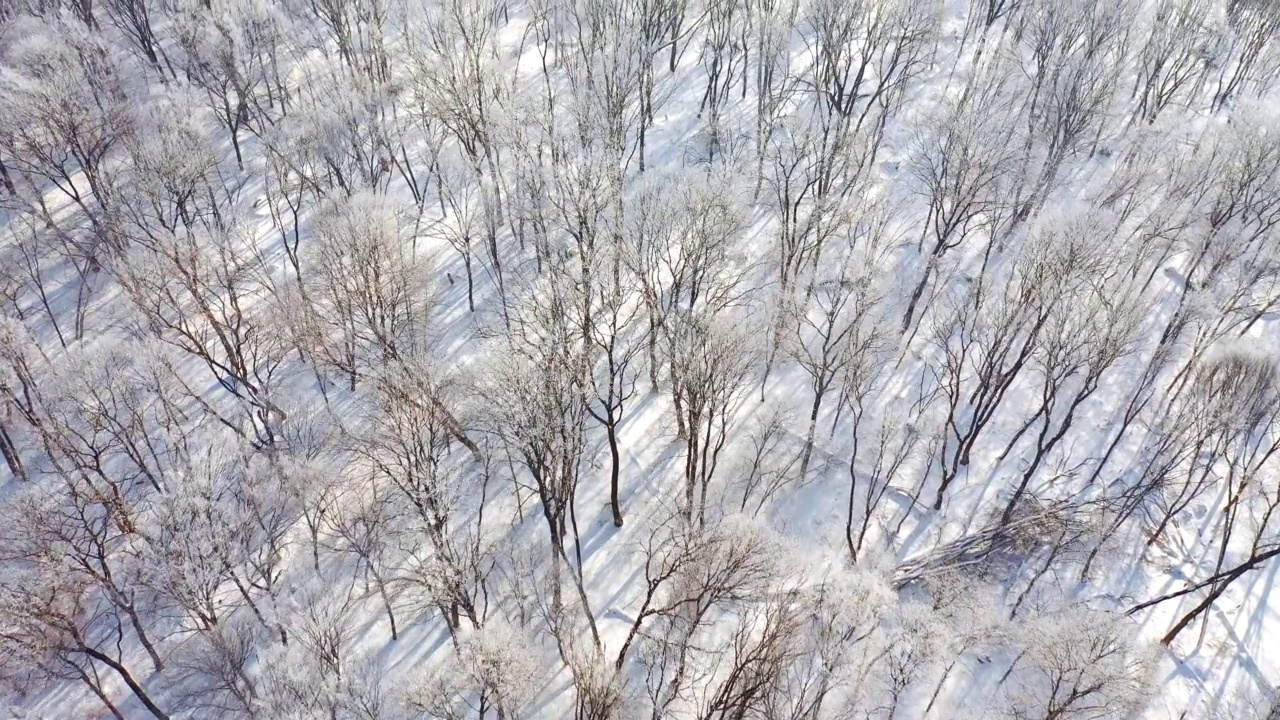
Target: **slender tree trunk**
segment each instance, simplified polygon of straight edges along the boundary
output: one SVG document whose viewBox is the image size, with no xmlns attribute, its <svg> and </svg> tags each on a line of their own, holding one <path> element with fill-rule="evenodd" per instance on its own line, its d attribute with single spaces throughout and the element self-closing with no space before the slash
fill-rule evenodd
<svg viewBox="0 0 1280 720">
<path fill-rule="evenodd" d="M 3 454 L 5 461 L 14 477 L 19 480 L 27 481 L 27 476 L 19 455 L 2 421 L 0 423 L 0 454 Z"/>
<path fill-rule="evenodd" d="M 932 709 L 940 695 L 951 672 L 956 662 L 951 662 L 945 668 L 936 686 L 924 711 L 923 715 L 927 716 Z"/>
<path fill-rule="evenodd" d="M 804 478 L 810 463 L 814 446 L 814 440 L 816 429 L 816 424 L 825 391 L 825 389 L 816 392 L 811 408 L 811 412 L 807 429 L 799 473 L 801 478 Z"/>
<path fill-rule="evenodd" d="M 1280 555 L 1280 545 L 1261 552 L 1255 552 L 1250 558 L 1234 568 L 1182 589 L 1139 604 L 1128 610 L 1125 615 L 1132 615 L 1142 610 L 1198 591 L 1206 587 L 1212 587 L 1210 594 L 1179 620 L 1161 640 L 1162 645 L 1169 645 L 1177 636 L 1184 629 L 1199 616 L 1210 609 L 1216 601 L 1234 581 L 1247 573 L 1259 568 L 1269 560 Z"/>
<path fill-rule="evenodd" d="M 16 194 L 16 189 L 8 170 L 3 161 L 3 159 L 0 159 L 0 185 L 2 185 L 9 194 Z"/>
<path fill-rule="evenodd" d="M 850 480 L 849 489 L 848 508 L 845 531 L 846 541 L 851 561 L 857 561 L 859 543 L 855 542 L 854 531 L 854 519 L 856 503 L 857 477 L 854 455 L 850 460 L 849 473 Z"/>
<path fill-rule="evenodd" d="M 611 461 L 610 497 L 613 520 L 615 527 L 623 527 L 624 519 L 620 506 L 619 490 L 620 478 L 620 454 L 617 440 L 616 425 L 613 421 L 606 423 L 606 431 L 610 449 Z"/>
<path fill-rule="evenodd" d="M 100 683 L 96 678 L 97 672 L 95 668 L 92 677 L 82 669 L 77 666 L 77 672 L 80 678 L 100 700 L 116 720 L 126 720 L 122 714 L 102 689 Z"/>
<path fill-rule="evenodd" d="M 235 571 L 230 571 L 229 574 L 238 592 L 245 601 L 251 612 L 255 617 L 264 627 L 269 629 L 270 627 L 260 609 Z"/>
<path fill-rule="evenodd" d="M 1197 618 L 1208 611 L 1229 586 L 1232 578 L 1221 582 L 1214 586 L 1205 598 L 1190 611 L 1183 616 L 1160 640 L 1161 645 L 1169 646 L 1181 632 Z"/>
<path fill-rule="evenodd" d="M 238 169 L 244 170 L 243 156 L 238 137 L 238 123 L 229 123 L 230 134 L 237 163 Z"/>
<path fill-rule="evenodd" d="M 150 713 L 158 720 L 169 720 L 169 716 L 156 705 L 146 692 L 144 688 L 140 686 L 126 667 L 104 654 L 88 646 L 82 646 L 82 651 L 88 656 L 103 663 L 116 672 Z"/>
<path fill-rule="evenodd" d="M 912 294 L 905 312 L 903 318 L 901 329 L 904 333 L 910 328 L 915 317 L 916 309 L 919 302 L 927 286 L 933 271 L 934 257 L 930 257 L 927 263 L 925 272 L 916 286 Z"/>
<path fill-rule="evenodd" d="M 148 655 L 153 665 L 155 672 L 162 672 L 164 668 L 163 661 L 157 651 L 146 632 L 140 618 L 137 614 L 136 610 L 130 605 L 122 608 L 128 617 L 140 641 Z"/>
<path fill-rule="evenodd" d="M 387 592 L 386 585 L 381 574 L 375 570 L 373 574 L 374 579 L 377 584 L 380 597 L 389 621 L 392 641 L 398 641 L 398 632 L 396 619 L 394 615 L 394 611 Z"/>
<path fill-rule="evenodd" d="M 470 312 L 475 313 L 474 290 L 474 285 L 472 263 L 469 252 L 464 258 L 464 263 L 467 279 L 467 288 L 468 308 Z"/>
</svg>

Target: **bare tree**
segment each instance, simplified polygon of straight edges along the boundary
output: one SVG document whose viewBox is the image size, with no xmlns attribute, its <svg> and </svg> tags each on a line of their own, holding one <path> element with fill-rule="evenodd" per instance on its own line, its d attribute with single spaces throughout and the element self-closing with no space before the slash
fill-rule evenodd
<svg viewBox="0 0 1280 720">
<path fill-rule="evenodd" d="M 688 32 L 679 28 L 687 11 L 687 0 L 631 0 L 627 9 L 629 23 L 635 26 L 629 34 L 629 48 L 634 52 L 639 88 L 637 98 L 638 125 L 636 151 L 638 170 L 643 173 L 646 169 L 647 133 L 654 121 L 656 111 L 675 90 L 670 84 L 665 90 L 659 88 L 655 71 L 658 55 L 666 46 L 670 46 L 674 57 L 681 34 Z"/>
<path fill-rule="evenodd" d="M 393 115 L 395 98 L 389 86 L 341 72 L 314 70 L 293 94 L 289 115 L 274 126 L 256 131 L 267 147 L 267 154 L 279 157 L 272 160 L 303 176 L 306 186 L 315 192 L 349 197 L 369 193 L 385 193 L 395 174 L 395 157 L 401 149 Z"/>
<path fill-rule="evenodd" d="M 238 0 L 199 0 L 179 4 L 173 25 L 177 43 L 182 52 L 180 63 L 183 73 L 205 96 L 209 109 L 227 131 L 239 167 L 244 168 L 244 150 L 241 140 L 243 130 L 253 129 L 259 132 L 285 112 L 290 99 L 285 79 L 287 65 L 281 62 L 280 54 L 287 46 L 285 40 L 290 30 L 283 14 L 271 12 L 267 7 Z"/>
<path fill-rule="evenodd" d="M 1065 6 L 1035 3 L 1024 4 L 1014 22 L 1013 38 L 1020 50 L 1023 72 L 1029 84 L 1022 93 L 1021 115 L 1028 127 L 1022 150 L 1022 170 L 1015 195 L 1019 222 L 1038 210 L 1058 186 L 1065 163 L 1087 149 L 1095 149 L 1114 104 L 1120 69 L 1126 65 L 1128 26 L 1123 20 L 1123 5 L 1118 2 L 1072 2 Z"/>
<path fill-rule="evenodd" d="M 416 123 L 422 127 L 440 128 L 453 140 L 473 178 L 461 185 L 476 205 L 468 207 L 469 217 L 478 212 L 486 254 L 501 287 L 502 264 L 497 243 L 498 229 L 504 225 L 508 191 L 500 156 L 502 136 L 498 118 L 512 92 L 511 79 L 504 73 L 502 53 L 498 44 L 500 4 L 491 0 L 449 0 L 443 3 L 429 3 L 422 21 L 408 36 L 407 50 L 412 69 L 413 102 L 410 107 Z M 461 188 L 451 189 L 455 213 Z"/>
<path fill-rule="evenodd" d="M 881 411 L 876 422 L 864 422 L 860 408 L 855 409 L 851 434 L 854 446 L 849 463 L 849 493 L 844 535 L 850 557 L 855 560 L 862 554 L 864 545 L 886 493 L 908 472 L 916 470 L 919 463 L 939 452 L 940 436 L 927 432 L 917 425 L 919 418 L 913 418 L 909 409 L 887 410 Z"/>
<path fill-rule="evenodd" d="M 16 213 L 7 226 L 10 243 L 6 246 L 6 260 L 15 283 L 13 304 L 17 307 L 21 300 L 43 312 L 59 344 L 65 347 L 80 336 L 83 325 L 85 303 L 90 287 L 86 274 L 78 273 L 76 314 L 69 324 L 64 310 L 52 302 L 67 281 L 66 262 L 80 256 L 81 262 L 85 260 L 77 246 L 63 242 L 65 236 L 55 232 L 49 232 L 46 225 L 36 215 L 29 213 Z"/>
<path fill-rule="evenodd" d="M 477 247 L 486 237 L 484 210 L 485 200 L 482 196 L 484 190 L 476 180 L 474 170 L 451 161 L 450 153 L 440 152 L 435 162 L 439 188 L 438 196 L 439 215 L 426 220 L 425 234 L 429 237 L 443 239 L 456 250 L 462 261 L 467 287 L 467 304 L 470 311 L 475 313 L 475 266 L 479 263 L 476 254 Z"/>
<path fill-rule="evenodd" d="M 868 669 L 874 666 L 887 667 L 882 650 L 887 628 L 894 614 L 893 599 L 881 576 L 858 568 L 840 568 L 820 573 L 807 567 L 813 584 L 791 598 L 795 609 L 802 612 L 805 621 L 796 629 L 786 667 L 776 681 L 765 688 L 761 715 L 768 717 L 791 718 L 817 717 L 846 720 L 868 713 L 876 699 Z"/>
<path fill-rule="evenodd" d="M 15 559 L 42 556 L 62 562 L 67 572 L 82 576 L 114 610 L 120 623 L 126 623 L 158 672 L 164 666 L 158 643 L 152 636 L 149 619 L 161 612 L 147 581 L 150 570 L 160 570 L 144 560 L 156 551 L 150 532 L 162 533 L 147 509 L 155 503 L 153 496 L 163 492 L 173 474 L 182 470 L 185 449 L 191 440 L 181 412 L 149 373 L 146 364 L 133 359 L 137 346 L 95 356 L 70 358 L 68 367 L 41 376 L 46 391 L 32 398 L 32 417 L 37 423 L 44 463 L 55 482 L 33 486 L 26 509 L 31 523 L 15 527 L 15 535 L 7 541 Z M 200 589 L 210 587 L 199 571 L 195 566 L 174 585 L 191 607 L 199 607 Z"/>
<path fill-rule="evenodd" d="M 724 126 L 726 107 L 733 94 L 733 85 L 738 82 L 745 82 L 746 46 L 745 42 L 747 5 L 734 0 L 722 0 L 708 3 L 705 20 L 705 33 L 700 60 L 707 79 L 698 114 L 699 118 L 705 117 L 707 140 L 705 159 L 709 162 L 718 162 L 728 144 L 726 136 L 732 131 Z"/>
<path fill-rule="evenodd" d="M 759 349 L 743 330 L 725 326 L 750 322 L 749 316 L 733 317 L 724 313 L 707 317 L 692 316 L 678 319 L 669 330 L 672 343 L 669 356 L 671 393 L 686 432 L 685 440 L 683 511 L 687 522 L 697 521 L 701 525 L 706 523 L 708 491 L 719 465 L 720 455 L 727 443 L 736 411 L 748 392 L 748 380 L 758 360 Z"/>
<path fill-rule="evenodd" d="M 851 410 L 855 434 L 863 409 L 862 404 L 877 384 L 891 340 L 889 333 L 885 331 L 888 289 L 875 273 L 886 261 L 894 239 L 887 226 L 888 214 L 874 207 L 833 247 L 830 258 L 831 268 L 818 271 L 801 296 L 797 287 L 796 297 L 786 299 L 791 306 L 783 311 L 790 315 L 784 346 L 787 355 L 797 363 L 807 377 L 813 394 L 800 469 L 802 477 L 807 471 L 813 449 L 819 416 L 829 392 L 836 389 L 839 402 L 832 428 L 833 434 L 844 410 Z"/>
<path fill-rule="evenodd" d="M 484 528 L 489 492 L 489 468 L 484 458 L 474 459 L 457 440 L 455 420 L 442 410 L 453 394 L 453 383 L 433 379 L 420 364 L 410 363 L 400 368 L 388 368 L 376 377 L 369 404 L 360 417 L 362 422 L 349 430 L 351 450 L 358 463 L 365 466 L 376 486 L 383 486 L 385 512 L 394 523 L 393 528 L 416 540 L 403 549 L 411 559 L 403 573 L 403 584 L 424 588 L 428 601 L 448 619 L 451 630 L 458 630 L 463 616 L 476 628 L 482 626 L 486 612 L 487 579 L 492 567 Z M 474 512 L 475 521 L 466 520 Z"/>
<path fill-rule="evenodd" d="M 260 709 L 258 694 L 259 680 L 253 676 L 252 668 L 261 638 L 261 629 L 241 616 L 232 616 L 225 622 L 191 638 L 175 656 L 173 662 L 175 672 L 186 689 L 180 692 L 180 707 L 187 712 L 215 712 L 237 718 L 253 718 Z"/>
<path fill-rule="evenodd" d="M 57 21 L 42 21 L 32 18 L 6 58 L 7 69 L 0 82 L 7 101 L 0 115 L 0 137 L 10 178 L 40 210 L 44 220 L 68 234 L 79 235 L 83 232 L 76 224 L 83 222 L 97 237 L 78 239 L 89 255 L 106 236 L 103 226 L 118 189 L 107 159 L 130 134 L 131 126 L 124 89 L 104 39 L 82 27 Z M 79 210 L 69 227 L 54 221 L 56 210 L 43 196 L 52 190 L 60 200 Z"/>
<path fill-rule="evenodd" d="M 1049 306 L 1040 291 L 1051 276 L 1051 263 L 1046 257 L 1043 262 L 1031 262 L 1025 267 L 1015 263 L 1007 280 L 999 281 L 983 276 L 951 303 L 951 316 L 934 327 L 932 341 L 941 353 L 931 371 L 944 404 L 946 429 L 938 459 L 941 475 L 933 506 L 940 510 L 948 488 L 962 470 L 969 465 L 972 449 L 979 435 L 996 415 L 1015 380 L 1026 367 L 1036 347 L 1041 329 L 1047 320 Z"/>
<path fill-rule="evenodd" d="M 1157 488 L 1159 508 L 1149 542 L 1154 542 L 1195 500 L 1211 489 L 1219 488 L 1224 505 L 1205 532 L 1211 546 L 1213 567 L 1201 571 L 1208 576 L 1182 589 L 1136 605 L 1130 613 L 1207 589 L 1204 599 L 1182 615 L 1161 641 L 1168 645 L 1195 620 L 1203 616 L 1237 579 L 1262 566 L 1277 554 L 1274 524 L 1280 496 L 1258 482 L 1259 475 L 1280 456 L 1280 436 L 1277 432 L 1277 400 L 1276 367 L 1274 359 L 1229 351 L 1201 367 L 1183 402 L 1196 423 L 1187 422 L 1193 452 L 1175 458 L 1181 463 L 1168 469 Z M 1242 530 L 1251 534 L 1245 546 L 1233 542 Z M 1251 519 L 1242 527 L 1237 524 L 1245 515 Z"/>
<path fill-rule="evenodd" d="M 1133 91 L 1137 99 L 1136 114 L 1143 120 L 1153 124 L 1162 111 L 1172 106 L 1192 106 L 1196 94 L 1203 88 L 1216 39 L 1209 18 L 1211 10 L 1208 4 L 1199 0 L 1161 0 L 1156 6 L 1147 39 L 1143 45 L 1138 58 L 1138 72 Z"/>
<path fill-rule="evenodd" d="M 56 329 L 60 341 L 82 336 L 87 308 L 105 253 L 116 239 L 109 231 L 121 180 L 110 159 L 131 136 L 133 124 L 124 87 L 107 44 L 101 36 L 80 25 L 53 18 L 27 18 L 7 34 L 15 40 L 6 53 L 0 89 L 7 99 L 0 111 L 0 156 L 4 156 L 4 182 L 12 194 L 9 226 L 14 234 L 17 257 L 5 262 L 17 262 L 31 280 L 40 303 L 57 326 L 49 299 L 55 285 L 75 289 L 74 324 L 70 333 L 64 325 Z"/>
<path fill-rule="evenodd" d="M 1223 35 L 1212 63 L 1218 71 L 1218 77 L 1209 108 L 1216 111 L 1247 90 L 1262 91 L 1276 70 L 1275 50 L 1271 41 L 1280 25 L 1280 13 L 1272 4 L 1247 0 L 1227 2 L 1226 27 L 1217 29 Z"/>
<path fill-rule="evenodd" d="M 348 199 L 335 199 L 316 220 L 316 238 L 303 254 L 306 294 L 311 304 L 304 333 L 314 344 L 311 350 L 322 363 L 346 375 L 351 388 L 377 364 L 394 361 L 415 351 L 426 319 L 429 298 L 424 291 L 429 266 L 428 258 L 412 249 L 410 219 L 390 201 L 364 193 Z"/>
<path fill-rule="evenodd" d="M 288 717 L 292 714 L 319 717 L 370 717 L 364 710 L 383 703 L 381 677 L 354 646 L 353 618 L 359 606 L 360 594 L 347 578 L 321 576 L 302 578 L 292 594 L 292 607 L 288 617 L 291 629 L 289 645 L 275 645 L 266 655 L 255 686 L 261 715 Z"/>
<path fill-rule="evenodd" d="M 795 27 L 799 4 L 793 0 L 750 3 L 747 8 L 748 46 L 744 72 L 752 75 L 742 83 L 744 95 L 750 89 L 755 94 L 755 123 L 756 179 L 753 197 L 758 197 L 764 178 L 764 166 L 769 139 L 780 124 L 783 110 L 799 90 L 800 81 L 793 69 L 790 44 Z"/>
<path fill-rule="evenodd" d="M 784 559 L 776 537 L 757 524 L 741 518 L 727 517 L 718 525 L 701 528 L 686 524 L 675 529 L 671 540 L 651 545 L 646 572 L 648 590 L 618 661 L 621 666 L 633 638 L 642 638 L 637 654 L 644 668 L 646 694 L 654 713 L 661 715 L 686 710 L 700 717 L 732 716 L 735 709 L 743 713 L 764 705 L 764 689 L 782 670 L 788 653 L 775 651 L 784 647 L 790 635 L 781 629 L 797 616 L 786 612 L 785 570 L 777 564 Z M 737 615 L 729 632 L 716 633 L 713 628 L 723 612 Z M 764 633 L 756 634 L 756 620 L 763 621 Z M 643 623 L 650 628 L 640 635 Z"/>
<path fill-rule="evenodd" d="M 532 285 L 511 318 L 510 329 L 494 366 L 486 369 L 479 387 L 494 434 L 501 439 L 512 461 L 522 466 L 532 480 L 547 529 L 552 573 L 552 616 L 559 616 L 564 607 L 560 587 L 567 568 L 594 644 L 599 645 L 599 635 L 586 593 L 576 508 L 577 493 L 586 449 L 587 387 L 590 369 L 581 313 L 582 301 L 572 290 L 575 279 L 571 268 Z M 571 529 L 574 561 L 570 559 L 568 542 Z"/>
<path fill-rule="evenodd" d="M 1012 716 L 1066 720 L 1070 718 L 1092 718 L 1117 712 L 1136 711 L 1145 705 L 1148 699 L 1152 657 L 1140 647 L 1135 648 L 1129 639 L 1133 633 L 1123 616 L 1083 608 L 1071 608 L 1064 612 L 1037 617 L 1032 623 L 1038 631 L 1029 637 L 1010 677 L 1011 688 L 1006 691 Z"/>
<path fill-rule="evenodd" d="M 306 8 L 336 49 L 340 59 L 350 73 L 377 81 L 384 82 L 389 79 L 391 64 L 386 44 L 386 38 L 399 8 L 395 3 L 384 0 L 315 0 L 307 4 Z"/>
<path fill-rule="evenodd" d="M 924 271 L 909 299 L 903 322 L 904 330 L 911 326 L 919 303 L 942 257 L 965 242 L 975 232 L 994 233 L 1005 222 L 1016 171 L 1013 126 L 1007 121 L 1012 112 L 1012 102 L 1004 83 L 998 81 L 965 95 L 957 102 L 948 105 L 926 125 L 915 132 L 909 169 L 915 193 L 925 199 L 928 208 L 918 247 L 925 264 Z"/>
<path fill-rule="evenodd" d="M 145 0 L 108 0 L 105 5 L 107 15 L 112 24 L 126 37 L 134 50 L 139 53 L 152 69 L 156 70 L 163 81 L 167 70 L 169 77 L 176 79 L 177 74 L 167 55 L 161 38 L 157 37 L 155 30 L 154 7 Z"/>
<path fill-rule="evenodd" d="M 898 107 L 907 84 L 923 71 L 933 51 L 940 6 L 928 0 L 876 0 L 867 4 L 843 0 L 821 0 L 809 6 L 805 24 L 805 40 L 814 53 L 811 82 L 816 104 L 829 113 L 849 120 L 853 130 L 868 129 L 873 137 L 872 147 L 877 146 L 885 124 Z"/>
<path fill-rule="evenodd" d="M 193 457 L 180 458 L 166 479 L 166 492 L 157 501 L 153 517 L 147 518 L 154 538 L 142 557 L 143 581 L 157 596 L 160 607 L 175 606 L 194 630 L 210 631 L 246 600 L 226 592 L 232 576 L 239 568 L 238 537 L 251 530 L 236 496 L 235 485 L 253 478 L 246 466 L 251 460 L 234 443 L 209 439 L 205 451 Z"/>
<path fill-rule="evenodd" d="M 1053 262 L 1065 295 L 1053 295 L 1045 301 L 1049 312 L 1031 362 L 1040 382 L 1039 400 L 1034 413 L 1018 430 L 1000 457 L 1006 458 L 1024 433 L 1039 423 L 1033 453 L 1022 460 L 1021 477 L 1005 509 L 1004 520 L 1009 519 L 1047 457 L 1071 430 L 1081 408 L 1098 390 L 1110 370 L 1135 351 L 1142 322 L 1142 297 L 1124 287 L 1108 269 L 1109 253 L 1088 247 L 1070 248 L 1071 241 L 1062 242 L 1053 234 L 1048 241 L 1067 246 L 1065 252 Z"/>
<path fill-rule="evenodd" d="M 620 496 L 620 480 L 622 461 L 618 432 L 629 403 L 636 394 L 640 362 L 644 347 L 644 331 L 641 321 L 644 311 L 644 304 L 634 277 L 623 269 L 621 254 L 626 250 L 620 247 L 614 247 L 604 253 L 604 263 L 608 266 L 596 274 L 595 291 L 598 297 L 591 303 L 599 311 L 591 324 L 589 341 L 593 365 L 590 377 L 593 398 L 589 398 L 588 413 L 604 428 L 610 451 L 610 501 L 615 527 L 621 527 L 624 521 Z"/>
<path fill-rule="evenodd" d="M 749 454 L 731 467 L 730 474 L 742 478 L 732 485 L 740 486 L 741 498 L 738 511 L 757 518 L 778 494 L 786 488 L 803 484 L 804 478 L 798 476 L 794 471 L 802 456 L 802 449 L 793 449 L 795 437 L 791 429 L 796 420 L 793 414 L 779 409 L 768 414 L 752 418 L 754 422 L 748 431 Z M 749 512 L 748 505 L 755 505 Z"/>
<path fill-rule="evenodd" d="M 137 675 L 120 650 L 123 630 L 119 617 L 79 577 L 57 573 L 55 568 L 32 566 L 22 569 L 9 565 L 0 588 L 0 606 L 3 610 L 4 621 L 0 628 L 0 655 L 23 662 L 28 671 L 54 678 L 73 678 L 84 682 L 115 717 L 122 717 L 117 702 L 107 695 L 98 668 L 104 668 L 123 681 L 149 714 L 160 720 L 168 720 L 169 716 L 146 690 L 144 677 Z"/>
<path fill-rule="evenodd" d="M 659 354 L 670 360 L 676 330 L 683 319 L 707 318 L 746 302 L 753 265 L 742 244 L 743 209 L 733 187 L 716 187 L 724 177 L 685 173 L 669 178 L 647 173 L 625 219 L 623 263 L 638 281 L 648 317 L 648 356 L 651 380 L 656 384 L 661 366 Z M 686 431 L 680 397 L 675 395 L 677 434 L 683 437 Z M 669 196 L 670 183 L 680 188 L 674 202 Z"/>
<path fill-rule="evenodd" d="M 263 446 L 274 444 L 286 415 L 271 398 L 288 348 L 279 318 L 272 317 L 267 303 L 273 288 L 251 234 L 234 218 L 214 218 L 191 227 L 167 228 L 142 221 L 130 226 L 136 248 L 113 263 L 116 275 L 138 313 L 141 326 L 205 368 L 224 395 L 242 414 L 240 419 L 204 401 L 202 408 L 221 422 Z M 203 393 L 191 390 L 192 398 L 202 398 Z"/>
<path fill-rule="evenodd" d="M 360 484 L 348 488 L 336 498 L 333 511 L 327 519 L 327 529 L 334 540 L 333 551 L 353 557 L 357 569 L 352 571 L 362 577 L 366 596 L 376 593 L 389 622 L 391 641 L 398 640 L 399 634 L 391 591 L 393 584 L 399 584 L 395 566 L 397 555 L 394 508 L 385 489 L 376 484 Z M 374 588 L 370 589 L 370 577 Z"/>
<path fill-rule="evenodd" d="M 534 649 L 528 645 L 519 628 L 509 625 L 495 623 L 464 640 L 442 668 L 427 671 L 416 689 L 408 693 L 407 702 L 413 708 L 427 711 L 431 717 L 446 720 L 463 720 L 478 713 L 485 718 L 491 709 L 497 718 L 522 718 L 521 711 L 532 695 L 537 674 L 532 660 Z"/>
</svg>

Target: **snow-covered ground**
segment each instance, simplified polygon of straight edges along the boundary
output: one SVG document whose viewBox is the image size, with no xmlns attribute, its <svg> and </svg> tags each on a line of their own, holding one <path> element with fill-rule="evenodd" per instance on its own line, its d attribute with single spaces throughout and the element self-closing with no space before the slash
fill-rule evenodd
<svg viewBox="0 0 1280 720">
<path fill-rule="evenodd" d="M 17 718 L 738 718 L 1269 718 L 1278 712 L 1280 622 L 1269 599 L 1280 549 L 1280 124 L 1274 116 L 1280 7 L 1261 0 L 428 0 L 104 0 L 103 4 L 0 6 L 0 584 L 0 708 Z"/>
</svg>

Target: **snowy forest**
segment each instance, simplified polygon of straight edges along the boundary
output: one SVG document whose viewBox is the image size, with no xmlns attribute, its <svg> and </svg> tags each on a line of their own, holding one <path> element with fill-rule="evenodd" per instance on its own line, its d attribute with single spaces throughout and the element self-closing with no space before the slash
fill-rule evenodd
<svg viewBox="0 0 1280 720">
<path fill-rule="evenodd" d="M 1268 602 L 1280 559 L 1280 1 L 1234 0 L 0 0 L 0 717 L 27 720 L 790 720 L 1280 719 L 1280 603 Z"/>
</svg>

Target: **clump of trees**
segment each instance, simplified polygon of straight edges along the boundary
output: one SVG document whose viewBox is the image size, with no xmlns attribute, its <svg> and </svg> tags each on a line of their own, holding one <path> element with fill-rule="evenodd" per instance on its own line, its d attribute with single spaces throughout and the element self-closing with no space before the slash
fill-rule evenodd
<svg viewBox="0 0 1280 720">
<path fill-rule="evenodd" d="M 1209 636 L 1266 601 L 1252 581 L 1280 555 L 1280 346 L 1280 151 L 1274 141 L 1278 10 L 1261 0 L 975 0 L 952 7 L 928 0 L 342 0 L 10 1 L 0 4 L 0 691 L 56 716 L 413 719 L 572 717 L 582 720 L 908 717 L 1121 718 L 1147 708 L 1169 648 L 1192 660 Z M 1203 712 L 1262 712 L 1272 688 L 1238 687 Z"/>
</svg>

